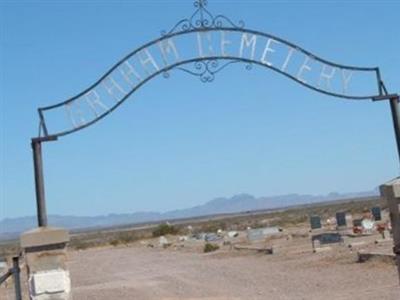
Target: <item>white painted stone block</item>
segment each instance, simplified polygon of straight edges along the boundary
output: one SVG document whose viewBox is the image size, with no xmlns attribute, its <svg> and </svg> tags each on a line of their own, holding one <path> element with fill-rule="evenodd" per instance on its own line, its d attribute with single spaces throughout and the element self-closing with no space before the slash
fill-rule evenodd
<svg viewBox="0 0 400 300">
<path fill-rule="evenodd" d="M 53 270 L 51 271 L 46 271 L 34 273 L 31 278 L 32 288 L 34 295 L 48 294 L 61 293 L 70 293 L 70 277 L 68 271 L 60 270 Z"/>
<path fill-rule="evenodd" d="M 393 186 L 394 194 L 394 195 L 396 198 L 400 198 L 400 183 L 398 182 Z"/>
</svg>

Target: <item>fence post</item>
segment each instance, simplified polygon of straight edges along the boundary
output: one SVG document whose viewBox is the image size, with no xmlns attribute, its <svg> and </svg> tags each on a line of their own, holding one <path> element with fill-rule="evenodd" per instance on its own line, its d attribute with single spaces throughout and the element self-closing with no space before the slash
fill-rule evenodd
<svg viewBox="0 0 400 300">
<path fill-rule="evenodd" d="M 13 262 L 13 275 L 15 292 L 15 296 L 16 300 L 22 300 L 22 295 L 21 286 L 20 275 L 19 258 L 18 256 L 12 258 Z"/>
</svg>

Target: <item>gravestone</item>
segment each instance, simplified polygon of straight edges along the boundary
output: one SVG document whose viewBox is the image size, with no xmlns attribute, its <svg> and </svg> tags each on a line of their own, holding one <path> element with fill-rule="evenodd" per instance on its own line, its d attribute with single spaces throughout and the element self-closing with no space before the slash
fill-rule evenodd
<svg viewBox="0 0 400 300">
<path fill-rule="evenodd" d="M 222 237 L 215 233 L 207 233 L 206 235 L 205 233 L 204 240 L 207 242 L 213 242 L 221 240 L 224 237 Z"/>
<path fill-rule="evenodd" d="M 311 228 L 312 230 L 317 229 L 323 228 L 322 227 L 321 222 L 321 218 L 319 216 L 315 215 L 310 217 L 310 222 Z"/>
<path fill-rule="evenodd" d="M 315 235 L 312 237 L 312 241 L 318 240 L 320 244 L 321 245 L 328 244 L 344 242 L 342 236 L 338 233 L 323 233 L 321 234 Z"/>
<path fill-rule="evenodd" d="M 356 227 L 361 227 L 362 225 L 362 219 L 354 219 L 353 222 L 353 226 Z"/>
<path fill-rule="evenodd" d="M 317 241 L 318 249 L 321 249 L 319 246 L 336 243 L 343 243 L 343 239 L 341 235 L 338 233 L 323 233 L 321 234 L 313 235 L 311 239 L 312 243 L 312 247 L 314 252 L 317 252 L 317 247 L 316 249 L 315 241 Z"/>
<path fill-rule="evenodd" d="M 337 212 L 336 215 L 337 227 L 347 227 L 346 214 L 346 212 Z"/>
<path fill-rule="evenodd" d="M 382 220 L 381 209 L 380 207 L 373 207 L 371 210 L 373 216 L 375 221 L 380 221 Z"/>
<path fill-rule="evenodd" d="M 254 241 L 261 240 L 273 235 L 280 234 L 281 232 L 281 230 L 277 227 L 264 227 L 266 228 L 248 229 L 247 232 L 247 237 L 249 241 Z"/>
</svg>

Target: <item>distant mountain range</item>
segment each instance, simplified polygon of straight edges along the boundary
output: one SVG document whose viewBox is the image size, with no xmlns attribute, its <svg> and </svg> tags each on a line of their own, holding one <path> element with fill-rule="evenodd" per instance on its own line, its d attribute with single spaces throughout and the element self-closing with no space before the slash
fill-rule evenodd
<svg viewBox="0 0 400 300">
<path fill-rule="evenodd" d="M 337 193 L 331 193 L 327 195 L 307 195 L 291 194 L 257 198 L 249 194 L 242 194 L 236 195 L 230 198 L 216 198 L 204 204 L 190 208 L 171 211 L 165 213 L 151 212 L 137 212 L 126 214 L 112 214 L 101 216 L 88 217 L 51 215 L 49 217 L 49 225 L 57 227 L 62 227 L 71 230 L 85 229 L 116 226 L 175 219 L 179 219 L 211 215 L 230 213 L 234 213 L 278 208 L 318 202 L 329 201 L 351 198 L 374 196 L 378 195 L 378 190 L 365 192 L 341 194 Z M 0 221 L 0 240 L 10 239 L 17 237 L 20 233 L 30 229 L 36 227 L 36 217 L 30 215 L 29 217 L 7 218 Z"/>
</svg>

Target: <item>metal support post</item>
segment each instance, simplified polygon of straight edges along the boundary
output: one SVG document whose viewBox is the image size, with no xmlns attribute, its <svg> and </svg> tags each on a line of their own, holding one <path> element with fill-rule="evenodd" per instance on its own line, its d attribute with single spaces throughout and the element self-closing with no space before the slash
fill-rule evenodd
<svg viewBox="0 0 400 300">
<path fill-rule="evenodd" d="M 399 107 L 398 100 L 399 102 L 399 98 L 398 96 L 390 99 L 390 104 L 393 122 L 397 147 L 399 159 L 400 159 L 400 116 Z"/>
<path fill-rule="evenodd" d="M 47 226 L 47 216 L 45 198 L 45 196 L 43 170 L 42 149 L 41 145 L 42 141 L 38 139 L 32 139 L 32 145 L 34 166 L 35 186 L 37 206 L 37 218 L 39 227 L 43 227 Z"/>
<path fill-rule="evenodd" d="M 388 183 L 381 186 L 381 194 L 383 198 L 386 202 L 388 206 L 392 228 L 394 246 L 393 251 L 395 255 L 397 266 L 399 278 L 400 281 L 400 204 L 400 179 L 398 178 Z M 397 148 L 399 158 L 400 160 L 400 119 L 399 102 L 398 104 L 400 98 L 398 94 L 387 94 L 387 91 L 383 84 L 383 88 L 386 94 L 382 96 L 376 97 L 372 100 L 376 101 L 385 100 L 389 100 L 390 102 L 391 111 L 394 129 Z"/>
<path fill-rule="evenodd" d="M 18 300 L 22 300 L 22 295 L 20 277 L 20 272 L 19 261 L 19 257 L 13 257 L 13 274 L 15 293 L 15 299 Z"/>
<path fill-rule="evenodd" d="M 397 266 L 399 278 L 400 281 L 400 214 L 398 201 L 399 199 L 397 194 L 397 198 L 393 191 L 393 196 L 388 198 L 388 206 L 390 214 L 391 221 L 393 233 L 393 237 L 394 245 L 393 251 L 396 257 Z M 390 104 L 393 122 L 398 153 L 399 158 L 400 160 L 400 129 L 399 106 L 398 102 L 399 100 L 399 96 L 390 98 Z"/>
<path fill-rule="evenodd" d="M 36 196 L 37 206 L 37 218 L 39 227 L 45 227 L 48 225 L 46 207 L 45 196 L 44 179 L 43 170 L 42 147 L 42 142 L 53 141 L 57 140 L 57 136 L 47 136 L 45 137 L 32 138 L 31 143 L 33 154 L 34 169 L 35 185 Z"/>
</svg>

